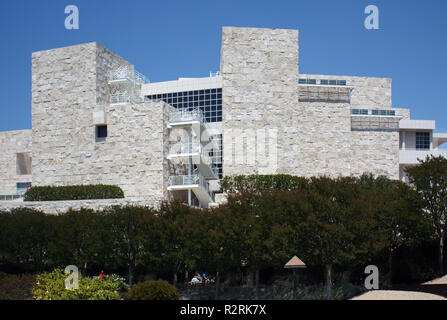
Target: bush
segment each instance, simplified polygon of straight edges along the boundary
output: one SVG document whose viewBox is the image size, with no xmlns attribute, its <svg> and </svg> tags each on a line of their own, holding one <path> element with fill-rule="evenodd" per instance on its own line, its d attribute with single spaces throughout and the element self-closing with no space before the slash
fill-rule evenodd
<svg viewBox="0 0 447 320">
<path fill-rule="evenodd" d="M 119 291 L 122 285 L 119 281 L 100 278 L 91 278 L 79 276 L 79 289 L 65 289 L 65 280 L 67 276 L 61 269 L 57 269 L 50 273 L 45 273 L 37 276 L 36 282 L 32 290 L 33 299 L 38 300 L 120 300 Z"/>
<path fill-rule="evenodd" d="M 104 199 L 109 199 L 124 198 L 124 193 L 120 187 L 111 185 L 76 185 L 74 186 L 41 186 L 31 187 L 25 194 L 24 201 L 50 201 L 73 200 Z"/>
<path fill-rule="evenodd" d="M 0 300 L 31 300 L 32 296 L 31 291 L 32 287 L 35 282 L 35 276 L 29 274 L 15 275 L 0 273 Z"/>
<path fill-rule="evenodd" d="M 131 290 L 127 298 L 129 300 L 179 300 L 180 296 L 176 288 L 167 282 L 163 280 L 150 280 L 138 284 L 133 288 Z"/>
<path fill-rule="evenodd" d="M 118 290 L 121 292 L 125 292 L 129 291 L 129 287 L 124 278 L 116 274 L 112 274 L 110 275 L 105 275 L 105 279 L 113 283 L 116 283 L 118 286 Z"/>
<path fill-rule="evenodd" d="M 289 191 L 303 188 L 307 184 L 307 180 L 305 178 L 282 174 L 275 175 L 249 175 L 227 176 L 220 180 L 221 191 L 229 193 L 242 192 L 256 192 L 270 190 L 280 190 Z"/>
</svg>

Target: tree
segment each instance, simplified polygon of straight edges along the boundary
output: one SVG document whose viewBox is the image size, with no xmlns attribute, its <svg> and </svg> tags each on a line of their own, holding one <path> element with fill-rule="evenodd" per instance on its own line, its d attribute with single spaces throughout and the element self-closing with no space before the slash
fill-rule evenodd
<svg viewBox="0 0 447 320">
<path fill-rule="evenodd" d="M 298 236 L 303 249 L 303 256 L 311 264 L 321 265 L 325 266 L 325 272 L 327 295 L 327 299 L 332 299 L 332 274 L 334 265 L 344 265 L 361 262 L 372 256 L 381 249 L 381 242 L 377 240 L 377 224 L 365 208 L 372 207 L 367 198 L 363 196 L 357 183 L 350 178 L 331 179 L 326 177 L 312 178 L 306 195 L 306 199 L 303 203 L 301 209 L 307 213 L 300 229 L 302 235 Z"/>
<path fill-rule="evenodd" d="M 393 282 L 393 255 L 396 250 L 403 245 L 413 244 L 425 238 L 430 232 L 430 227 L 422 209 L 421 202 L 417 196 L 416 192 L 409 186 L 401 181 L 391 180 L 383 176 L 375 177 L 372 175 L 363 175 L 358 180 L 362 188 L 364 188 L 368 195 L 374 197 L 373 201 L 375 204 L 373 212 L 378 222 L 381 233 L 385 240 L 388 251 L 389 281 L 391 285 Z"/>
<path fill-rule="evenodd" d="M 58 216 L 53 217 L 53 222 L 57 234 L 55 243 L 52 247 L 52 254 L 57 265 L 61 267 L 72 264 L 79 266 L 82 273 L 85 277 L 89 265 L 97 264 L 104 260 L 104 256 L 107 256 L 107 248 L 111 247 L 107 245 L 107 240 L 104 236 L 108 233 L 104 229 L 103 213 L 94 210 L 81 208 L 80 210 L 70 210 Z"/>
<path fill-rule="evenodd" d="M 1 213 L 1 219 L 0 232 L 1 234 L 0 255 L 7 264 L 16 268 L 18 267 L 25 271 L 36 272 L 42 272 L 48 265 L 50 257 L 50 246 L 54 239 L 54 230 L 43 212 L 33 210 L 26 208 L 18 208 L 6 213 Z"/>
<path fill-rule="evenodd" d="M 154 214 L 153 210 L 144 207 L 128 206 L 123 207 L 114 207 L 106 209 L 105 213 L 109 231 L 109 244 L 113 250 L 113 258 L 127 266 L 128 272 L 128 277 L 129 287 L 133 284 L 134 273 L 137 266 L 144 263 L 147 259 L 149 252 L 145 242 L 146 238 L 145 233 L 151 228 L 144 224 L 151 220 L 146 219 Z"/>
<path fill-rule="evenodd" d="M 160 220 L 159 228 L 160 232 L 160 246 L 162 251 L 160 259 L 160 262 L 166 271 L 170 272 L 173 276 L 173 283 L 176 287 L 178 274 L 182 267 L 188 268 L 187 264 L 192 258 L 186 250 L 185 240 L 190 236 L 184 229 L 191 223 L 191 216 L 198 210 L 177 202 L 163 204 L 157 214 Z"/>
<path fill-rule="evenodd" d="M 410 184 L 414 186 L 416 190 L 422 199 L 424 208 L 430 220 L 434 227 L 436 235 L 439 241 L 439 268 L 440 274 L 443 274 L 444 256 L 443 258 L 444 244 L 447 228 L 447 159 L 441 156 L 437 157 L 431 156 L 427 156 L 425 160 L 419 160 L 419 165 L 406 168 L 405 170 L 408 176 Z"/>
</svg>

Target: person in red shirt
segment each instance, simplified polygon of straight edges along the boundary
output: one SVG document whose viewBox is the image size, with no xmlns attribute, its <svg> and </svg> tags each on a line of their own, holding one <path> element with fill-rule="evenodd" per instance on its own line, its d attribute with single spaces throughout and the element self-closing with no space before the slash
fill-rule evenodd
<svg viewBox="0 0 447 320">
<path fill-rule="evenodd" d="M 104 276 L 104 271 L 101 271 L 101 272 L 98 277 L 99 278 L 103 278 Z"/>
</svg>

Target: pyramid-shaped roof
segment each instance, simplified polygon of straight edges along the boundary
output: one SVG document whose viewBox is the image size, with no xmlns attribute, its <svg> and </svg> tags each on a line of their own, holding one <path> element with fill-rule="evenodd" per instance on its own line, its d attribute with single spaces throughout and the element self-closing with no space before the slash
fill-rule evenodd
<svg viewBox="0 0 447 320">
<path fill-rule="evenodd" d="M 306 266 L 304 262 L 300 260 L 297 256 L 294 256 L 293 258 L 289 260 L 284 267 L 285 268 L 306 268 Z"/>
</svg>

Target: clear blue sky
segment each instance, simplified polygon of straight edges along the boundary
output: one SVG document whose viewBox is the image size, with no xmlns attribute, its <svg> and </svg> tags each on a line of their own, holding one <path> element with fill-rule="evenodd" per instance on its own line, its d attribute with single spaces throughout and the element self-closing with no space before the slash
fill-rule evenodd
<svg viewBox="0 0 447 320">
<path fill-rule="evenodd" d="M 410 107 L 412 119 L 436 119 L 438 132 L 447 132 L 447 18 L 447 1 L 443 0 L 321 0 L 317 1 L 285 0 L 192 0 L 188 1 L 116 0 L 2 0 L 0 8 L 0 32 L 1 38 L 0 63 L 1 67 L 0 88 L 0 131 L 31 128 L 31 52 L 93 41 L 97 41 L 131 62 L 153 82 L 176 79 L 180 77 L 203 77 L 219 69 L 221 32 L 221 26 L 237 26 L 300 29 L 300 73 L 307 73 L 388 77 L 393 78 L 393 107 Z M 378 5 L 380 12 L 380 30 L 367 31 L 364 27 L 364 8 L 370 4 Z M 70 4 L 77 5 L 80 11 L 80 29 L 68 31 L 64 26 L 65 17 L 64 8 Z"/>
</svg>

